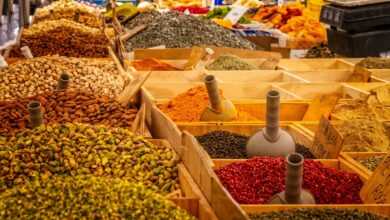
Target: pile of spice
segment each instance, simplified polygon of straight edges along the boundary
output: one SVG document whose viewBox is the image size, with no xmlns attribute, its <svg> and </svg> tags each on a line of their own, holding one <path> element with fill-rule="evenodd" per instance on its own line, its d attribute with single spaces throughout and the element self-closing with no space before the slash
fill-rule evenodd
<svg viewBox="0 0 390 220">
<path fill-rule="evenodd" d="M 385 156 L 375 156 L 364 159 L 358 159 L 357 161 L 360 163 L 369 170 L 372 171 L 374 171 L 382 161 L 383 160 Z"/>
<path fill-rule="evenodd" d="M 282 211 L 276 211 L 259 214 L 254 214 L 250 215 L 250 219 L 253 220 L 303 220 L 337 220 L 351 219 L 356 220 L 385 220 L 389 218 L 381 216 L 368 212 L 361 211 L 356 209 L 331 209 L 327 208 L 323 209 L 314 208 L 312 209 L 304 208 L 302 209 L 298 209 Z"/>
<path fill-rule="evenodd" d="M 27 97 L 49 92 L 56 89 L 60 75 L 67 72 L 71 79 L 69 86 L 71 88 L 75 88 L 98 94 L 114 97 L 122 91 L 128 79 L 116 72 L 112 72 L 113 64 L 109 64 L 103 69 L 99 68 L 99 64 L 103 67 L 104 63 L 94 62 L 91 65 L 84 59 L 69 58 L 57 56 L 51 57 L 40 57 L 31 59 L 27 59 L 18 62 L 5 68 L 0 69 L 0 100 L 7 100 Z"/>
<path fill-rule="evenodd" d="M 201 146 L 207 151 L 211 158 L 241 159 L 245 159 L 248 158 L 246 152 L 246 144 L 249 138 L 250 137 L 246 136 L 226 131 L 220 130 L 216 130 L 205 134 L 201 136 L 196 137 Z M 296 152 L 300 153 L 307 159 L 314 159 L 314 156 L 307 147 L 296 143 Z"/>
<path fill-rule="evenodd" d="M 336 56 L 336 54 L 331 51 L 326 45 L 322 44 L 321 45 L 313 47 L 314 48 L 309 49 L 305 56 L 305 58 L 335 58 Z"/>
<path fill-rule="evenodd" d="M 38 8 L 35 12 L 33 22 L 37 23 L 48 20 L 55 20 L 66 19 L 74 21 L 88 26 L 97 28 L 102 27 L 102 21 L 99 17 L 99 13 L 97 9 L 78 2 L 71 0 L 62 0 L 51 3 L 47 6 L 42 8 Z"/>
<path fill-rule="evenodd" d="M 168 102 L 163 104 L 159 104 L 158 107 L 174 121 L 184 121 L 189 122 L 200 121 L 201 116 L 204 110 L 209 106 L 209 102 L 207 90 L 205 86 L 199 86 L 192 88 L 183 93 L 178 95 Z M 240 110 L 238 113 L 238 121 L 247 121 L 256 120 L 256 118 L 249 114 Z M 222 91 L 220 91 L 221 97 L 223 97 Z"/>
<path fill-rule="evenodd" d="M 8 135 L 21 129 L 29 127 L 29 114 L 27 106 L 30 101 L 40 101 L 45 123 L 59 123 L 74 122 L 94 124 L 102 124 L 107 126 L 124 127 L 130 128 L 137 114 L 137 109 L 124 106 L 107 96 L 102 96 L 95 94 L 74 90 L 67 90 L 65 91 L 55 91 L 23 99 L 19 99 L 11 101 L 6 101 L 0 102 L 0 121 L 2 122 L 0 125 L 0 134 L 4 135 Z"/>
<path fill-rule="evenodd" d="M 154 12 L 141 13 L 124 25 L 130 29 L 134 28 L 140 25 L 147 25 L 146 29 L 128 40 L 127 45 L 127 49 L 131 51 L 136 48 L 148 48 L 163 45 L 169 48 L 189 48 L 189 47 L 206 45 L 210 46 L 239 48 L 250 49 L 254 49 L 255 47 L 252 43 L 208 20 L 195 17 L 190 15 L 186 15 L 175 11 L 164 13 L 153 11 Z"/>
<path fill-rule="evenodd" d="M 337 103 L 331 113 L 333 117 L 334 116 L 341 120 L 357 120 L 361 119 L 374 120 L 377 118 L 375 110 L 372 106 L 368 105 L 366 101 L 365 100 L 357 99 L 349 100 L 342 100 Z"/>
<path fill-rule="evenodd" d="M 354 120 L 342 121 L 340 124 L 336 125 L 337 130 L 339 131 L 344 138 L 343 147 L 342 151 L 349 152 L 385 152 L 389 151 L 390 147 L 390 141 L 382 122 L 375 120 L 358 120 Z"/>
<path fill-rule="evenodd" d="M 368 69 L 390 69 L 390 59 L 386 58 L 366 58 L 364 59 L 358 63 L 356 65 L 364 67 Z"/>
<path fill-rule="evenodd" d="M 48 180 L 39 182 L 38 181 L 30 182 L 17 188 L 9 189 L 0 195 L 0 218 L 3 219 L 162 219 L 185 220 L 196 220 L 185 211 L 177 207 L 170 201 L 140 184 L 137 184 L 122 180 L 103 177 L 78 176 L 76 177 L 52 177 Z"/>
<path fill-rule="evenodd" d="M 140 136 L 134 135 L 130 130 L 122 128 L 111 128 L 100 125 L 74 124 L 67 123 L 63 124 L 43 125 L 33 129 L 26 129 L 12 136 L 0 137 L 0 163 L 2 168 L 0 172 L 0 191 L 35 179 L 46 180 L 58 175 L 65 176 L 90 175 L 119 178 L 133 182 L 138 182 L 155 191 L 164 194 L 170 193 L 178 188 L 178 172 L 177 165 L 178 159 L 173 149 L 163 146 L 154 145 Z"/>
<path fill-rule="evenodd" d="M 23 30 L 20 42 L 20 47 L 28 46 L 32 52 L 33 56 L 58 55 L 74 57 L 106 57 L 108 53 L 107 47 L 109 42 L 102 30 L 102 29 L 91 27 L 81 24 L 71 20 L 63 19 L 57 20 L 47 20 L 34 24 L 29 28 Z M 21 56 L 20 51 L 15 49 L 14 52 L 16 56 Z"/>
<path fill-rule="evenodd" d="M 256 157 L 245 161 L 233 163 L 217 170 L 216 173 L 224 186 L 238 203 L 243 204 L 263 204 L 268 202 L 272 196 L 285 190 L 285 181 L 286 167 L 284 158 L 266 157 Z M 335 169 L 326 167 L 319 162 L 311 160 L 304 160 L 303 188 L 311 192 L 315 199 L 317 204 L 357 204 L 362 203 L 359 194 L 363 184 L 358 175 Z"/>
<path fill-rule="evenodd" d="M 221 56 L 220 56 L 208 65 L 207 64 L 206 69 L 211 70 L 254 70 L 258 69 L 257 67 L 251 64 L 250 64 L 236 56 L 230 55 L 223 55 Z"/>
<path fill-rule="evenodd" d="M 162 71 L 167 71 L 171 70 L 172 71 L 178 70 L 180 69 L 176 67 L 160 60 L 152 58 L 147 58 L 149 59 L 137 60 L 134 61 L 133 60 L 132 65 L 136 70 L 141 71 L 147 71 L 151 70 Z"/>
</svg>

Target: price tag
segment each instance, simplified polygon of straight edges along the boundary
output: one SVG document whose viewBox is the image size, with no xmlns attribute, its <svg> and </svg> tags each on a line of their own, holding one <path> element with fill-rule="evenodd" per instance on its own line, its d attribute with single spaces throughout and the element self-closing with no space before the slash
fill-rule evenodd
<svg viewBox="0 0 390 220">
<path fill-rule="evenodd" d="M 224 20 L 229 20 L 233 25 L 237 23 L 242 16 L 248 11 L 248 9 L 247 7 L 239 6 L 234 6 L 229 13 L 225 16 Z"/>
<path fill-rule="evenodd" d="M 361 190 L 360 195 L 364 203 L 374 203 L 379 204 L 390 203 L 390 154 L 387 155 L 376 169 L 370 178 L 365 184 Z"/>
<path fill-rule="evenodd" d="M 386 85 L 375 89 L 377 100 L 382 104 L 388 106 L 390 106 L 390 85 Z"/>
<path fill-rule="evenodd" d="M 326 117 L 322 116 L 320 120 L 319 128 L 315 135 L 314 141 L 312 149 L 312 153 L 318 158 L 331 159 L 337 158 L 341 150 L 343 145 L 343 141 L 344 141 L 342 136 L 331 122 Z"/>
<path fill-rule="evenodd" d="M 4 68 L 8 66 L 7 62 L 6 61 L 2 55 L 0 55 L 0 68 Z"/>
<path fill-rule="evenodd" d="M 29 59 L 33 58 L 32 52 L 31 51 L 29 47 L 27 46 L 23 46 L 21 49 L 21 51 L 25 58 Z"/>
</svg>

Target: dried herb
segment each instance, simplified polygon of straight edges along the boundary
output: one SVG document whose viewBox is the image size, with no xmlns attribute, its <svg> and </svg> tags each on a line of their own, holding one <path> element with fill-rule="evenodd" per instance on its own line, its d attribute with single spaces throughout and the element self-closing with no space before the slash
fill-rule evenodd
<svg viewBox="0 0 390 220">
<path fill-rule="evenodd" d="M 80 176 L 74 177 L 52 177 L 47 181 L 35 181 L 6 191 L 0 195 L 0 219 L 19 219 L 23 220 L 32 219 L 126 219 L 160 219 L 191 220 L 196 218 L 191 216 L 185 211 L 177 207 L 170 201 L 142 185 L 129 182 L 123 180 L 104 177 Z"/>
<path fill-rule="evenodd" d="M 360 66 L 370 69 L 390 69 L 390 59 L 386 58 L 366 58 L 355 65 Z"/>
<path fill-rule="evenodd" d="M 272 196 L 284 190 L 285 186 L 285 176 L 286 170 L 284 158 L 264 157 L 257 157 L 245 161 L 232 163 L 215 171 L 224 186 L 238 203 L 245 204 L 260 204 L 267 203 Z M 359 176 L 355 174 L 326 167 L 319 162 L 311 160 L 304 160 L 303 188 L 310 191 L 313 195 L 317 204 L 358 204 L 362 203 L 359 194 L 363 184 Z"/>
<path fill-rule="evenodd" d="M 342 220 L 346 219 L 361 220 L 385 220 L 389 218 L 381 216 L 368 212 L 361 211 L 356 209 L 328 209 L 330 208 L 320 209 L 317 208 L 313 209 L 308 209 L 302 208 L 304 209 L 297 209 L 285 211 L 279 211 L 269 212 L 261 214 L 254 214 L 250 215 L 250 220 L 282 220 L 280 219 L 287 220 L 313 220 L 311 219 L 320 220 Z"/>
<path fill-rule="evenodd" d="M 201 136 L 196 137 L 201 146 L 207 151 L 211 158 L 241 159 L 244 159 L 248 158 L 246 152 L 246 144 L 249 138 L 250 137 L 246 136 L 226 131 L 221 130 L 217 130 L 205 134 Z M 296 152 L 300 153 L 307 159 L 313 159 L 315 158 L 308 148 L 300 144 L 296 144 Z"/>
<path fill-rule="evenodd" d="M 336 56 L 336 54 L 331 51 L 326 45 L 320 44 L 322 45 L 314 47 L 310 49 L 309 49 L 305 56 L 305 58 L 335 58 Z"/>
<path fill-rule="evenodd" d="M 258 69 L 257 67 L 242 60 L 239 57 L 231 55 L 223 55 L 221 56 L 220 56 L 207 66 L 206 69 L 211 70 L 254 70 Z"/>
<path fill-rule="evenodd" d="M 384 156 L 375 156 L 364 159 L 358 159 L 358 162 L 362 164 L 364 166 L 371 171 L 374 171 L 378 166 L 384 158 Z"/>
<path fill-rule="evenodd" d="M 121 178 L 133 182 L 139 182 L 151 189 L 164 194 L 171 192 L 178 188 L 177 157 L 172 148 L 154 145 L 140 136 L 134 135 L 130 130 L 121 128 L 110 128 L 98 125 L 74 124 L 61 124 L 45 125 L 32 129 L 23 130 L 10 137 L 0 137 L 0 163 L 2 167 L 0 171 L 0 191 L 36 179 L 45 180 L 57 175 L 66 176 L 89 175 Z"/>
<path fill-rule="evenodd" d="M 130 29 L 131 29 L 142 24 L 148 25 L 145 30 L 128 40 L 127 45 L 127 49 L 131 51 L 136 48 L 146 48 L 164 45 L 168 48 L 186 48 L 194 46 L 200 46 L 205 45 L 212 46 L 252 49 L 256 48 L 252 43 L 244 39 L 208 20 L 199 18 L 189 15 L 182 14 L 178 12 L 172 11 L 165 13 L 160 13 L 154 10 L 153 12 L 141 13 L 127 23 L 125 26 Z"/>
</svg>

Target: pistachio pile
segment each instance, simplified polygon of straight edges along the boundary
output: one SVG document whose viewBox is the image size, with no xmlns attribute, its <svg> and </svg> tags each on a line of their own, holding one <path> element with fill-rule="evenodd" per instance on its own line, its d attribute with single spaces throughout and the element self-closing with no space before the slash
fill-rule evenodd
<svg viewBox="0 0 390 220">
<path fill-rule="evenodd" d="M 65 19 L 72 20 L 76 22 L 81 23 L 90 27 L 98 28 L 102 26 L 102 21 L 99 17 L 99 12 L 94 8 L 78 2 L 71 0 L 62 0 L 51 3 L 47 6 L 42 8 L 38 8 L 34 16 L 34 23 L 37 23 L 48 20 L 54 20 Z"/>
<path fill-rule="evenodd" d="M 40 182 L 36 181 L 28 183 L 18 188 L 9 189 L 0 195 L 0 219 L 40 219 L 44 220 L 53 219 L 137 219 L 141 220 L 154 219 L 191 220 L 195 219 L 185 211 L 177 207 L 170 201 L 140 184 L 131 183 L 120 179 L 86 176 L 71 177 L 60 177 L 52 178 L 45 182 Z"/>
<path fill-rule="evenodd" d="M 154 145 L 140 136 L 135 135 L 127 129 L 121 128 L 110 128 L 99 125 L 93 125 L 64 123 L 63 124 L 43 125 L 33 129 L 27 129 L 8 137 L 0 137 L 0 164 L 2 168 L 0 172 L 0 191 L 36 179 L 44 181 L 58 175 L 65 176 L 91 175 L 102 177 L 116 177 L 133 182 L 138 182 L 155 191 L 164 194 L 170 193 L 178 188 L 178 174 L 177 165 L 178 159 L 173 149 L 163 146 Z"/>
<path fill-rule="evenodd" d="M 54 54 L 73 57 L 106 57 L 108 53 L 107 47 L 109 42 L 102 29 L 90 27 L 67 19 L 61 19 L 57 20 L 47 20 L 34 24 L 29 29 L 24 29 L 21 37 L 20 46 L 27 46 L 31 49 L 33 56 L 56 55 Z M 17 56 L 21 56 L 18 50 L 14 50 Z"/>
<path fill-rule="evenodd" d="M 43 93 L 47 93 L 53 90 L 57 87 L 58 79 L 62 73 L 66 73 L 71 76 L 70 88 L 77 88 L 98 94 L 105 95 L 113 97 L 119 94 L 123 89 L 127 80 L 125 76 L 120 75 L 117 73 L 107 72 L 97 67 L 97 65 L 102 65 L 95 62 L 90 66 L 86 60 L 73 59 L 57 56 L 51 57 L 39 57 L 18 62 L 5 68 L 0 69 L 0 100 L 7 100 L 32 96 Z M 111 69 L 111 64 L 106 68 Z"/>
<path fill-rule="evenodd" d="M 101 124 L 109 126 L 130 128 L 137 114 L 137 109 L 124 106 L 107 96 L 101 96 L 96 94 L 75 90 L 67 90 L 65 91 L 55 91 L 23 99 L 19 99 L 11 101 L 6 101 L 0 102 L 0 121 L 2 122 L 0 125 L 0 134 L 5 135 L 9 135 L 21 129 L 28 128 L 29 126 L 29 114 L 27 106 L 30 101 L 40 101 L 45 123 L 57 123 L 76 122 L 94 124 Z"/>
</svg>

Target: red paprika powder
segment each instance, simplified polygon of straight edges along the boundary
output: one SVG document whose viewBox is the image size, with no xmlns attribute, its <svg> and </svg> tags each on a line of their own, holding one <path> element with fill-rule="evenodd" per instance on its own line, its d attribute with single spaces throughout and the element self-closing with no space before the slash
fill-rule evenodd
<svg viewBox="0 0 390 220">
<path fill-rule="evenodd" d="M 285 187 L 285 179 L 286 167 L 284 158 L 260 157 L 256 157 L 243 162 L 239 162 L 228 165 L 216 171 L 221 181 L 236 201 L 242 204 L 263 204 L 268 202 L 271 197 L 275 194 L 283 191 Z M 315 198 L 317 204 L 358 204 L 362 203 L 359 193 L 363 185 L 362 182 L 357 174 L 350 173 L 332 168 L 326 167 L 319 162 L 312 160 L 304 160 L 303 188 L 310 191 Z"/>
</svg>

